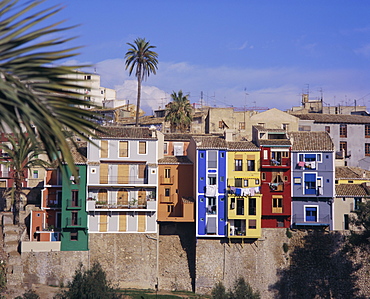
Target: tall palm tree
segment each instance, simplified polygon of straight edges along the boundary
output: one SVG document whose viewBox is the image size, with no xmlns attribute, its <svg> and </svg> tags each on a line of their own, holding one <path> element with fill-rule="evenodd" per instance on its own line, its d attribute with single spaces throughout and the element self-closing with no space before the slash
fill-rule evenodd
<svg viewBox="0 0 370 299">
<path fill-rule="evenodd" d="M 12 196 L 14 219 L 14 224 L 19 224 L 19 213 L 22 208 L 22 184 L 25 180 L 27 171 L 36 166 L 40 166 L 45 168 L 49 166 L 49 163 L 39 158 L 40 154 L 45 153 L 41 149 L 40 145 L 33 143 L 30 137 L 23 134 L 7 135 L 7 142 L 1 143 L 0 146 L 4 158 L 0 162 L 2 164 L 9 169 L 10 176 L 13 180 L 12 193 L 11 191 Z"/>
<path fill-rule="evenodd" d="M 150 45 L 149 41 L 146 41 L 145 38 L 138 38 L 133 42 L 135 44 L 127 43 L 130 47 L 125 55 L 126 62 L 125 63 L 126 69 L 129 69 L 129 74 L 130 76 L 135 69 L 135 75 L 137 78 L 138 84 L 137 101 L 136 116 L 135 125 L 138 126 L 138 122 L 140 106 L 141 92 L 141 87 L 142 81 L 147 79 L 147 78 L 151 73 L 156 74 L 158 59 L 157 60 L 158 54 L 151 50 L 157 47 Z"/>
<path fill-rule="evenodd" d="M 45 1 L 26 1 L 21 4 L 19 0 L 2 0 L 0 4 L 0 132 L 25 133 L 35 145 L 40 140 L 50 160 L 57 158 L 60 163 L 63 159 L 70 165 L 74 165 L 72 157 L 65 135 L 65 131 L 70 131 L 87 140 L 87 136 L 97 125 L 92 121 L 98 117 L 86 108 L 94 104 L 84 100 L 82 93 L 75 90 L 83 90 L 83 84 L 75 79 L 76 75 L 75 70 L 85 66 L 81 65 L 74 66 L 58 65 L 59 61 L 74 57 L 76 48 L 69 48 L 66 44 L 71 38 L 57 37 L 70 28 L 60 26 L 61 22 L 49 22 L 49 18 L 53 17 L 62 9 L 57 6 L 41 10 L 38 5 Z"/>
<path fill-rule="evenodd" d="M 171 94 L 172 102 L 166 105 L 166 114 L 165 121 L 170 122 L 171 126 L 171 131 L 174 132 L 180 131 L 182 133 L 188 130 L 191 124 L 193 111 L 192 107 L 188 99 L 188 95 L 183 95 L 182 89 L 178 93 L 174 92 Z"/>
</svg>

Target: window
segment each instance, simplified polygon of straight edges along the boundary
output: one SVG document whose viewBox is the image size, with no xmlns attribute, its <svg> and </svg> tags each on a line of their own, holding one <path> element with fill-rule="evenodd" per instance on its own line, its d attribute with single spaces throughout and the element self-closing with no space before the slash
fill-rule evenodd
<svg viewBox="0 0 370 299">
<path fill-rule="evenodd" d="M 241 178 L 235 178 L 235 187 L 242 187 L 243 179 Z"/>
<path fill-rule="evenodd" d="M 317 215 L 318 217 L 317 209 L 319 208 L 315 207 L 305 207 L 305 216 L 307 222 L 317 222 Z"/>
<path fill-rule="evenodd" d="M 285 123 L 282 124 L 282 129 L 288 131 L 289 129 L 289 124 Z"/>
<path fill-rule="evenodd" d="M 74 230 L 70 232 L 70 240 L 73 241 L 78 241 L 78 231 L 76 230 Z"/>
<path fill-rule="evenodd" d="M 169 168 L 165 168 L 165 172 L 164 177 L 166 178 L 170 178 L 171 176 L 171 169 Z"/>
<path fill-rule="evenodd" d="M 71 215 L 71 225 L 75 225 L 74 226 L 78 225 L 78 212 L 72 212 Z"/>
<path fill-rule="evenodd" d="M 255 179 L 255 185 L 259 185 L 260 184 L 260 180 L 259 179 Z"/>
<path fill-rule="evenodd" d="M 235 171 L 240 171 L 244 170 L 242 168 L 242 160 L 240 159 L 236 159 L 234 160 L 235 164 Z"/>
<path fill-rule="evenodd" d="M 128 141 L 119 141 L 119 157 L 128 157 Z"/>
<path fill-rule="evenodd" d="M 370 124 L 366 124 L 368 125 L 365 125 L 365 136 L 366 138 L 370 138 Z"/>
<path fill-rule="evenodd" d="M 209 151 L 208 154 L 208 168 L 217 168 L 217 151 Z"/>
<path fill-rule="evenodd" d="M 73 207 L 77 207 L 79 206 L 78 203 L 78 190 L 72 190 L 72 193 L 71 204 Z"/>
<path fill-rule="evenodd" d="M 365 146 L 365 156 L 370 156 L 370 143 L 366 143 Z"/>
<path fill-rule="evenodd" d="M 203 159 L 204 157 L 204 153 L 202 153 L 204 152 L 200 153 L 200 158 Z"/>
<path fill-rule="evenodd" d="M 344 214 L 344 228 L 345 230 L 349 230 L 349 216 L 348 214 Z"/>
<path fill-rule="evenodd" d="M 245 130 L 245 122 L 239 122 L 239 130 Z"/>
<path fill-rule="evenodd" d="M 38 179 L 39 175 L 39 174 L 38 170 L 34 170 L 33 173 L 33 177 L 34 179 Z"/>
<path fill-rule="evenodd" d="M 306 173 L 304 176 L 305 190 L 304 194 L 309 194 L 313 195 L 316 194 L 316 174 Z"/>
<path fill-rule="evenodd" d="M 216 197 L 207 197 L 207 214 L 216 214 Z"/>
<path fill-rule="evenodd" d="M 283 200 L 282 196 L 273 196 L 272 201 L 273 201 L 272 204 L 272 213 L 282 213 L 283 211 L 282 212 L 283 204 Z"/>
<path fill-rule="evenodd" d="M 256 229 L 257 223 L 258 222 L 254 219 L 249 219 L 248 224 L 248 228 L 251 229 Z"/>
<path fill-rule="evenodd" d="M 328 133 L 330 133 L 330 126 L 325 126 L 325 131 Z"/>
<path fill-rule="evenodd" d="M 354 210 L 358 210 L 359 209 L 359 205 L 362 201 L 362 199 L 360 198 L 355 198 L 354 201 Z"/>
<path fill-rule="evenodd" d="M 247 170 L 250 171 L 255 171 L 255 160 L 247 160 Z"/>
<path fill-rule="evenodd" d="M 294 185 L 301 185 L 301 178 L 299 177 L 294 177 Z"/>
<path fill-rule="evenodd" d="M 251 215 L 256 215 L 256 198 L 251 197 L 250 199 L 249 197 L 248 208 L 248 214 Z"/>
<path fill-rule="evenodd" d="M 298 130 L 301 131 L 311 131 L 311 126 L 307 126 L 301 125 L 303 126 L 299 126 Z"/>
<path fill-rule="evenodd" d="M 223 126 L 223 121 L 219 121 L 219 128 L 221 128 L 222 130 Z"/>
<path fill-rule="evenodd" d="M 236 215 L 244 215 L 244 198 L 237 198 L 237 204 Z"/>
<path fill-rule="evenodd" d="M 287 151 L 283 151 L 282 154 L 283 159 L 284 158 L 288 158 L 289 156 L 289 152 Z"/>
<path fill-rule="evenodd" d="M 164 143 L 164 154 L 168 154 L 168 143 Z"/>
<path fill-rule="evenodd" d="M 340 151 L 344 153 L 345 156 L 347 156 L 347 142 L 345 141 L 340 141 Z"/>
<path fill-rule="evenodd" d="M 170 189 L 169 188 L 165 188 L 165 196 L 168 197 L 170 196 Z"/>
<path fill-rule="evenodd" d="M 249 183 L 248 184 L 248 179 L 244 179 L 244 187 L 248 187 Z"/>
<path fill-rule="evenodd" d="M 266 180 L 266 173 L 264 172 L 262 172 L 262 180 Z"/>
<path fill-rule="evenodd" d="M 209 175 L 208 178 L 208 185 L 216 185 L 216 175 Z"/>
<path fill-rule="evenodd" d="M 139 141 L 139 154 L 146 154 L 146 142 L 144 141 Z"/>
<path fill-rule="evenodd" d="M 340 124 L 340 137 L 345 138 L 347 137 L 347 125 L 345 124 Z"/>
<path fill-rule="evenodd" d="M 100 145 L 101 149 L 100 150 L 100 157 L 103 158 L 108 158 L 108 140 L 101 140 Z"/>
</svg>

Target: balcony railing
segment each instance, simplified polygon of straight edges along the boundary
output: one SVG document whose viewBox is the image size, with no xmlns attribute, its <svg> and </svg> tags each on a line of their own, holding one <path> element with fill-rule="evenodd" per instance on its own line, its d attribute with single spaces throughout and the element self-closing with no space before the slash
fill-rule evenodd
<svg viewBox="0 0 370 299">
<path fill-rule="evenodd" d="M 308 225 L 306 226 L 314 225 L 318 225 L 325 226 L 330 225 L 330 215 L 322 216 L 319 215 L 312 220 L 306 216 L 302 214 L 294 214 L 293 217 L 293 224 L 298 225 Z"/>
<path fill-rule="evenodd" d="M 46 203 L 47 205 L 47 207 L 52 208 L 61 208 L 61 202 L 60 200 L 56 200 L 48 199 Z"/>
<path fill-rule="evenodd" d="M 137 199 L 126 202 L 113 202 L 109 201 L 109 202 L 90 200 L 87 201 L 87 207 L 88 211 L 91 211 L 97 209 L 156 209 L 156 201 L 154 200 L 137 201 Z"/>
<path fill-rule="evenodd" d="M 148 184 L 148 179 L 146 178 L 139 178 L 136 176 L 113 176 L 109 175 L 108 177 L 100 177 L 100 184 Z"/>
<path fill-rule="evenodd" d="M 162 175 L 160 177 L 160 184 L 165 185 L 172 185 L 174 182 L 174 176 L 168 177 L 166 177 Z"/>
<path fill-rule="evenodd" d="M 280 182 L 278 183 L 269 183 L 270 191 L 284 191 L 284 187 L 285 183 L 284 182 Z"/>
<path fill-rule="evenodd" d="M 81 200 L 81 199 L 76 200 L 68 199 L 67 200 L 67 208 L 70 209 L 80 209 L 82 207 Z"/>
<path fill-rule="evenodd" d="M 278 160 L 272 159 L 264 159 L 263 158 L 261 167 L 268 167 L 277 168 L 282 167 L 287 168 L 285 167 L 290 167 L 291 163 L 289 158 L 286 158 Z"/>
<path fill-rule="evenodd" d="M 81 227 L 82 223 L 81 217 L 77 217 L 75 218 L 71 217 L 67 217 L 66 220 L 66 226 L 69 227 Z"/>
</svg>

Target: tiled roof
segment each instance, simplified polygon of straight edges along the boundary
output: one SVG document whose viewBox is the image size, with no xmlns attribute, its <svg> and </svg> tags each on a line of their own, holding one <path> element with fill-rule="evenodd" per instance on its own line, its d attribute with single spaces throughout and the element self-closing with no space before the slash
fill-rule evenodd
<svg viewBox="0 0 370 299">
<path fill-rule="evenodd" d="M 253 151 L 259 151 L 260 149 L 260 148 L 250 141 L 245 141 L 233 142 L 229 141 L 228 143 L 227 141 L 227 147 L 229 150 L 238 151 L 236 150 Z"/>
<path fill-rule="evenodd" d="M 365 170 L 359 167 L 338 166 L 337 166 L 335 169 L 335 173 L 336 179 L 369 179 L 370 177 L 370 171 Z"/>
<path fill-rule="evenodd" d="M 259 144 L 263 146 L 275 145 L 286 146 L 290 146 L 291 144 L 290 140 L 284 139 L 259 139 Z"/>
<path fill-rule="evenodd" d="M 259 131 L 264 132 L 268 132 L 275 133 L 273 132 L 280 133 L 286 133 L 286 130 L 277 128 L 273 129 L 275 128 L 266 128 L 260 125 L 254 125 L 253 127 L 257 129 Z"/>
<path fill-rule="evenodd" d="M 288 134 L 290 139 L 292 143 L 292 150 L 295 151 L 334 151 L 334 145 L 329 134 L 326 132 L 292 132 Z"/>
<path fill-rule="evenodd" d="M 370 124 L 370 117 L 366 116 L 354 115 L 332 114 L 326 114 L 311 113 L 307 114 L 292 114 L 292 115 L 297 117 L 302 120 L 314 120 L 314 122 L 319 123 L 339 123 L 366 124 Z"/>
<path fill-rule="evenodd" d="M 362 185 L 358 184 L 341 184 L 335 186 L 336 195 L 337 197 L 344 196 L 359 196 L 363 197 L 368 195 L 366 188 Z"/>
<path fill-rule="evenodd" d="M 198 149 L 226 149 L 227 147 L 226 142 L 223 137 L 211 136 L 193 136 L 193 138 L 195 142 Z"/>
<path fill-rule="evenodd" d="M 186 156 L 167 156 L 158 160 L 158 164 L 193 164 L 191 160 Z"/>
<path fill-rule="evenodd" d="M 180 141 L 190 141 L 190 140 L 192 136 L 191 134 L 173 133 L 166 133 L 168 134 L 164 134 L 164 140 L 167 141 L 173 140 Z"/>
<path fill-rule="evenodd" d="M 115 138 L 136 139 L 156 139 L 156 137 L 152 137 L 152 135 L 150 129 L 145 127 L 136 127 L 116 126 L 111 126 L 107 127 L 102 128 L 106 131 L 102 133 L 97 131 L 96 135 L 101 138 Z"/>
</svg>

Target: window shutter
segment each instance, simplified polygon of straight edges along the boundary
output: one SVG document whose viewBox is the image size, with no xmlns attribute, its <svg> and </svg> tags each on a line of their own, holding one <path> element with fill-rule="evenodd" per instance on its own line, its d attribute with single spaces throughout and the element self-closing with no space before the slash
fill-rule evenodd
<svg viewBox="0 0 370 299">
<path fill-rule="evenodd" d="M 108 158 L 108 140 L 101 140 L 101 158 Z"/>
</svg>

